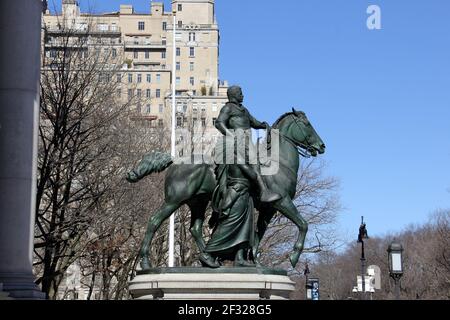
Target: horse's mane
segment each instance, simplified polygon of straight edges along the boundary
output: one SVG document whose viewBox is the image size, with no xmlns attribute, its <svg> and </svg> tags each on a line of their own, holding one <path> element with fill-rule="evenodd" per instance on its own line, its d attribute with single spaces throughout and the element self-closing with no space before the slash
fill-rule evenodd
<svg viewBox="0 0 450 320">
<path fill-rule="evenodd" d="M 272 128 L 277 129 L 279 124 L 283 120 L 287 117 L 291 115 L 296 115 L 296 112 L 294 112 L 290 111 L 292 112 L 287 112 L 284 114 L 277 120 L 276 121 L 273 125 Z"/>
</svg>

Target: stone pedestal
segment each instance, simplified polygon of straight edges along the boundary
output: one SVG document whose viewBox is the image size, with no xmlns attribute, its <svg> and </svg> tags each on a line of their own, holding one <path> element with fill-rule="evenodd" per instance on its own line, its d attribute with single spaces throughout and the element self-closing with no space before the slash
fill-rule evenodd
<svg viewBox="0 0 450 320">
<path fill-rule="evenodd" d="M 37 138 L 39 103 L 40 47 L 42 0 L 15 0 L 13 1 L 0 1 L 0 159 L 0 283 L 3 283 L 3 290 L 9 293 L 11 297 L 28 299 L 43 298 L 42 294 L 34 283 L 34 278 L 32 270 L 32 256 L 36 186 Z"/>
<path fill-rule="evenodd" d="M 158 299 L 171 300 L 257 300 L 262 299 L 285 300 L 289 299 L 290 293 L 295 290 L 295 283 L 289 279 L 285 271 L 260 268 L 228 268 L 224 267 L 219 269 L 197 268 L 166 268 L 154 269 L 144 272 L 138 272 L 137 276 L 129 283 L 129 290 L 133 299 L 146 300 Z"/>
<path fill-rule="evenodd" d="M 8 293 L 3 291 L 3 284 L 0 283 L 0 300 L 11 300 L 11 298 L 9 298 L 9 294 Z"/>
</svg>

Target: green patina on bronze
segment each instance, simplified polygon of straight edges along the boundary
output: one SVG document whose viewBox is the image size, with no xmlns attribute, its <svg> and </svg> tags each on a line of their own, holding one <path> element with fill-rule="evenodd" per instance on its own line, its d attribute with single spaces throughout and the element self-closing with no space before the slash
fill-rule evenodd
<svg viewBox="0 0 450 320">
<path fill-rule="evenodd" d="M 251 274 L 274 275 L 287 276 L 287 271 L 285 270 L 276 269 L 261 267 L 223 267 L 211 269 L 212 268 L 188 267 L 176 267 L 172 268 L 153 268 L 136 272 L 137 275 L 154 274 L 187 274 L 191 273 L 198 274 L 218 274 L 216 273 L 225 274 Z"/>
<path fill-rule="evenodd" d="M 261 176 L 258 167 L 247 164 L 219 165 L 218 167 L 205 164 L 189 164 L 175 165 L 168 154 L 154 152 L 145 156 L 136 169 L 128 173 L 127 180 L 134 183 L 154 172 L 160 172 L 168 168 L 165 184 L 165 203 L 150 219 L 140 252 L 142 270 L 150 270 L 149 249 L 154 235 L 164 221 L 183 205 L 188 205 L 191 212 L 191 233 L 201 253 L 200 260 L 203 265 L 213 268 L 220 268 L 220 260 L 235 260 L 235 267 L 250 267 L 255 265 L 255 259 L 259 244 L 271 220 L 277 211 L 292 221 L 298 227 L 299 235 L 289 259 L 294 268 L 303 249 L 308 226 L 292 202 L 296 192 L 297 176 L 299 165 L 299 154 L 316 156 L 325 152 L 325 146 L 304 113 L 294 110 L 283 115 L 274 123 L 273 128 L 279 130 L 280 135 L 279 152 L 280 156 L 278 173 L 270 176 Z M 253 118 L 242 105 L 243 95 L 239 87 L 232 87 L 229 91 L 229 103 L 223 108 L 216 126 L 223 134 L 232 134 L 231 129 L 270 128 L 266 123 L 262 123 Z M 215 228 L 208 244 L 204 241 L 202 231 L 207 206 L 212 199 L 214 213 L 210 223 Z M 259 213 L 255 231 L 253 221 L 255 207 Z"/>
</svg>

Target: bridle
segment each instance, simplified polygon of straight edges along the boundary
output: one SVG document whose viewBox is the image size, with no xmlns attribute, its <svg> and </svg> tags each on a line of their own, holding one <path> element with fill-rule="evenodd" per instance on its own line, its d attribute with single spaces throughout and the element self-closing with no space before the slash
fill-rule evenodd
<svg viewBox="0 0 450 320">
<path fill-rule="evenodd" d="M 306 135 L 304 130 L 302 126 L 298 123 L 297 118 L 293 113 L 292 115 L 291 115 L 297 127 L 301 132 L 306 139 L 309 145 L 306 145 L 303 143 L 298 142 L 280 132 L 279 131 L 280 136 L 281 136 L 287 140 L 295 149 L 297 149 L 298 154 L 306 158 L 311 158 L 312 156 L 311 152 L 308 150 L 310 150 L 312 146 L 309 141 L 308 139 L 308 135 Z"/>
</svg>

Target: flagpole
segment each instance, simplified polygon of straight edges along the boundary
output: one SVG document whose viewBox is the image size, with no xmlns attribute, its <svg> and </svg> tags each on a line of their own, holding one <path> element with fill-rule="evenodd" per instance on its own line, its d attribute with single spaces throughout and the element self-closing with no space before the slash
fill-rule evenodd
<svg viewBox="0 0 450 320">
<path fill-rule="evenodd" d="M 176 151 L 175 147 L 176 139 L 175 141 L 176 119 L 176 12 L 177 11 L 173 10 L 173 42 L 172 46 L 173 50 L 172 71 L 172 110 L 171 133 L 171 155 L 174 160 Z M 174 267 L 174 246 L 175 212 L 170 216 L 169 231 L 169 255 L 168 264 L 169 268 Z"/>
</svg>

